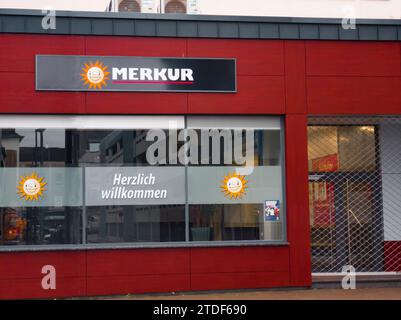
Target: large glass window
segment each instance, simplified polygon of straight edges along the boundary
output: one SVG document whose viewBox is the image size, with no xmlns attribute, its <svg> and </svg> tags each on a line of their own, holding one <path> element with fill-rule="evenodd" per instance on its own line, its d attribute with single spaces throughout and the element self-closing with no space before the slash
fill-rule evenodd
<svg viewBox="0 0 401 320">
<path fill-rule="evenodd" d="M 264 117 L 209 117 L 149 116 L 1 116 L 0 124 L 0 246 L 87 244 L 152 243 L 179 243 L 205 241 L 249 241 L 254 240 L 285 241 L 285 202 L 283 197 L 282 152 L 282 134 L 280 118 Z"/>
<path fill-rule="evenodd" d="M 82 177 L 69 147 L 70 135 L 66 130 L 52 129 L 9 128 L 0 130 L 0 245 L 35 245 L 58 244 L 79 244 L 82 240 Z"/>
<path fill-rule="evenodd" d="M 282 190 L 282 160 L 280 119 L 264 117 L 227 117 L 221 120 L 214 117 L 193 117 L 188 119 L 188 129 L 195 129 L 199 136 L 204 138 L 201 148 L 206 150 L 204 160 L 197 165 L 190 165 L 188 169 L 188 194 L 190 226 L 190 241 L 276 240 L 283 240 L 283 222 L 284 216 Z"/>
</svg>

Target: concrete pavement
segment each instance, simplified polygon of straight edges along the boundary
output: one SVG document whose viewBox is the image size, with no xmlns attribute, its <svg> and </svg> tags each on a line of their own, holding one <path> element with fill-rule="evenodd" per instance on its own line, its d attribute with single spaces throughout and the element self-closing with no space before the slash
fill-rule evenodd
<svg viewBox="0 0 401 320">
<path fill-rule="evenodd" d="M 148 300 L 401 300 L 401 287 L 388 287 L 384 288 L 362 288 L 353 290 L 333 289 L 298 289 L 246 291 L 222 292 L 208 292 L 165 294 L 113 296 L 114 297 L 98 297 L 94 299 Z"/>
</svg>

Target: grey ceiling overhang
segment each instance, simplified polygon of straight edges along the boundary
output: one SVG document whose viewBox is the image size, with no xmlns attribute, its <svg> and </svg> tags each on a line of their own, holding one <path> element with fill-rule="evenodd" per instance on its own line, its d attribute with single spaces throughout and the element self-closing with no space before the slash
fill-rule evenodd
<svg viewBox="0 0 401 320">
<path fill-rule="evenodd" d="M 401 20 L 392 20 L 356 19 L 356 29 L 343 29 L 341 19 L 317 18 L 258 17 L 204 15 L 156 14 L 89 12 L 57 11 L 56 30 L 44 30 L 42 26 L 43 13 L 38 10 L 0 9 L 0 33 L 9 33 L 50 34 L 77 35 L 143 36 L 148 37 L 180 37 L 203 38 L 229 38 L 252 39 L 292 39 L 341 40 L 369 40 L 392 41 L 401 40 Z"/>
</svg>

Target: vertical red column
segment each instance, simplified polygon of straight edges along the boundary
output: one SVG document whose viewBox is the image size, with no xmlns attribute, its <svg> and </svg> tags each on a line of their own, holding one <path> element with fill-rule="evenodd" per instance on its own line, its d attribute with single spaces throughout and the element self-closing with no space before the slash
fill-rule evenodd
<svg viewBox="0 0 401 320">
<path fill-rule="evenodd" d="M 306 115 L 287 115 L 285 120 L 286 146 L 286 189 L 287 211 L 287 234 L 290 245 L 290 281 L 292 286 L 309 286 L 311 283 L 311 265 L 309 212 L 308 203 L 308 173 L 307 150 L 307 119 Z"/>
<path fill-rule="evenodd" d="M 286 183 L 287 215 L 287 234 L 290 245 L 290 282 L 292 286 L 307 286 L 311 285 L 311 270 L 310 233 L 308 199 L 308 170 L 307 147 L 307 119 L 306 78 L 305 41 L 284 41 L 285 73 L 286 97 L 286 115 L 285 122 L 286 144 Z"/>
</svg>

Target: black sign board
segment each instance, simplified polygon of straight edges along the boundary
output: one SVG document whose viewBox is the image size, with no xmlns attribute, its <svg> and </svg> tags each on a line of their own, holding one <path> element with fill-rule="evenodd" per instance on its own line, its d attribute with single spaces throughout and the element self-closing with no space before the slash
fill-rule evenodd
<svg viewBox="0 0 401 320">
<path fill-rule="evenodd" d="M 184 58 L 164 58 L 100 56 L 40 55 L 36 55 L 36 90 L 53 91 L 143 91 L 166 92 L 236 92 L 236 59 Z"/>
</svg>

